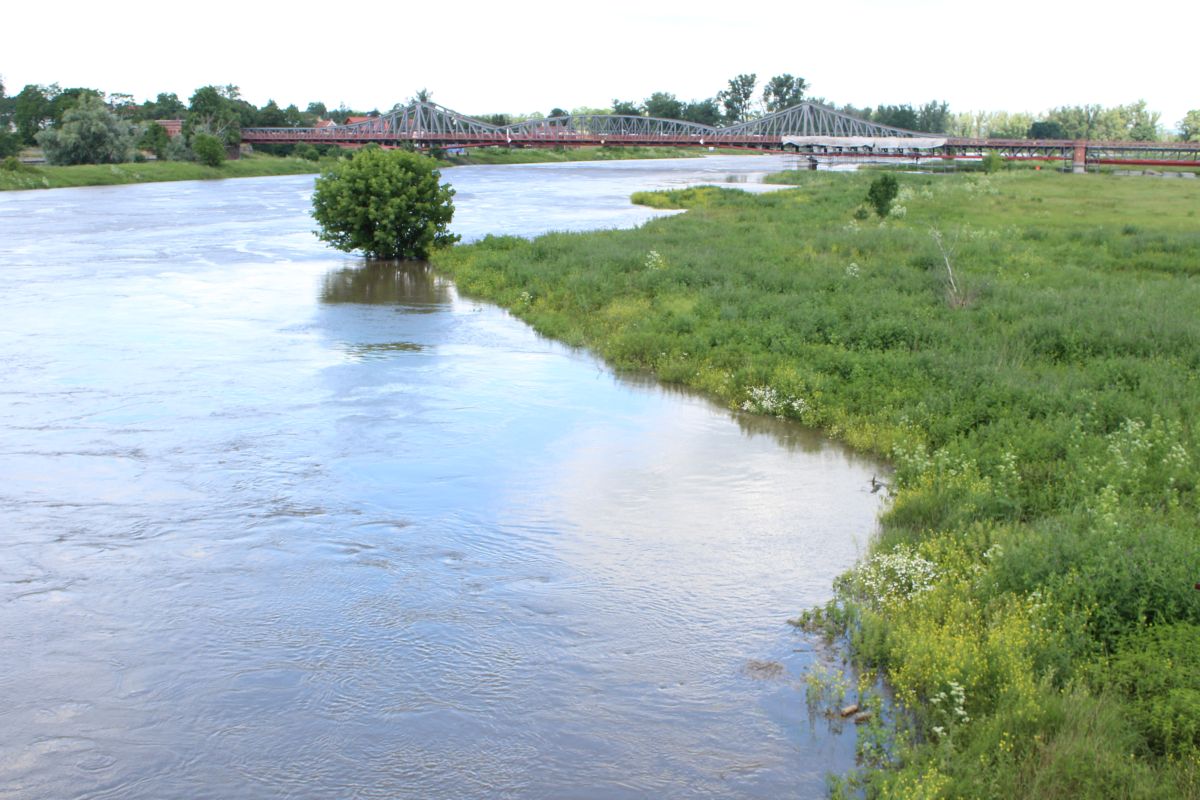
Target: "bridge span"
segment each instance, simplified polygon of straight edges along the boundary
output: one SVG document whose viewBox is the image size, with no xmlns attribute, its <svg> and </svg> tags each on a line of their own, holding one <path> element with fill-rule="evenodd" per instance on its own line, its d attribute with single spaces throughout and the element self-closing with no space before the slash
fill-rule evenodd
<svg viewBox="0 0 1200 800">
<path fill-rule="evenodd" d="M 586 114 L 531 120 L 504 126 L 493 125 L 432 103 L 415 101 L 390 113 L 349 124 L 315 128 L 242 128 L 242 141 L 251 144 L 332 144 L 353 149 L 373 142 L 385 147 L 414 146 L 418 148 L 636 146 L 737 148 L 868 159 L 977 158 L 993 150 L 1009 160 L 1059 161 L 1081 171 L 1089 165 L 1150 165 L 1200 168 L 1200 143 L 1162 142 L 1113 142 L 1058 140 L 967 139 L 913 131 L 877 124 L 808 101 L 745 123 L 716 127 L 678 120 L 642 116 Z"/>
</svg>

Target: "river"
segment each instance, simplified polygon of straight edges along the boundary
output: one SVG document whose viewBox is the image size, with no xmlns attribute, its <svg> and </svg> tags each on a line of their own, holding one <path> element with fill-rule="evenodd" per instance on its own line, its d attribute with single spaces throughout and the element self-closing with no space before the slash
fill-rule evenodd
<svg viewBox="0 0 1200 800">
<path fill-rule="evenodd" d="M 700 397 L 613 372 L 589 354 L 543 339 L 500 309 L 459 296 L 451 284 L 421 269 L 378 268 L 329 250 L 310 233 L 311 176 L 0 193 L 0 798 L 761 798 L 822 796 L 826 774 L 853 766 L 853 731 L 833 732 L 806 711 L 801 679 L 814 647 L 785 620 L 829 597 L 831 580 L 864 550 L 880 506 L 868 483 L 878 467 L 794 425 L 730 412 Z M 468 240 L 484 235 L 634 225 L 660 213 L 628 204 L 632 190 L 750 179 L 783 165 L 771 156 L 693 160 L 454 168 L 443 173 L 457 187 L 455 229 Z"/>
</svg>

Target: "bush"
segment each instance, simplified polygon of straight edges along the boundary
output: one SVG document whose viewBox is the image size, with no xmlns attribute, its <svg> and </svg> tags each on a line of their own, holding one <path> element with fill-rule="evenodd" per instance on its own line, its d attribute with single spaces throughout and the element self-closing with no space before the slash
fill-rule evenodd
<svg viewBox="0 0 1200 800">
<path fill-rule="evenodd" d="M 119 163 L 131 160 L 134 144 L 134 132 L 131 124 L 115 116 L 100 99 L 91 95 L 83 95 L 73 107 L 64 114 L 61 127 L 39 132 L 35 137 L 43 149 L 48 163 L 56 165 Z"/>
<path fill-rule="evenodd" d="M 460 238 L 446 231 L 453 214 L 453 189 L 447 184 L 438 184 L 440 175 L 431 159 L 401 150 L 386 151 L 376 148 L 365 148 L 349 160 L 340 160 L 327 167 L 316 180 L 312 214 L 320 227 L 319 238 L 346 252 L 359 251 L 373 258 L 425 259 L 432 248 L 450 244 Z"/>
<path fill-rule="evenodd" d="M 195 135 L 192 140 L 192 150 L 195 154 L 197 159 L 203 164 L 212 167 L 218 167 L 222 165 L 225 159 L 225 149 L 220 139 L 209 134 L 200 133 Z"/>
<path fill-rule="evenodd" d="M 985 172 L 990 174 L 998 171 L 1006 166 L 1005 160 L 998 151 L 991 150 L 982 158 L 982 165 Z"/>
<path fill-rule="evenodd" d="M 896 178 L 890 174 L 884 174 L 872 181 L 867 194 L 866 201 L 873 207 L 880 218 L 884 218 L 888 215 L 892 203 L 898 195 L 899 188 Z"/>
<path fill-rule="evenodd" d="M 20 138 L 16 135 L 0 128 L 0 158 L 17 156 L 21 148 Z"/>
<path fill-rule="evenodd" d="M 292 155 L 295 157 L 311 161 L 319 161 L 320 153 L 316 147 L 307 143 L 299 143 L 294 149 Z"/>
</svg>

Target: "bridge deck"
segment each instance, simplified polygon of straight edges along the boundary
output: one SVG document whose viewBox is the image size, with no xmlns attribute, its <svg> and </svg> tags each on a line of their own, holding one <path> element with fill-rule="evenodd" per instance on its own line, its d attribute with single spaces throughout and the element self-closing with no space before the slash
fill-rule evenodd
<svg viewBox="0 0 1200 800">
<path fill-rule="evenodd" d="M 937 147 L 926 143 L 932 134 L 909 131 L 870 123 L 809 102 L 745 123 L 720 128 L 677 120 L 617 115 L 578 115 L 495 126 L 430 103 L 413 103 L 388 114 L 353 124 L 318 128 L 243 128 L 242 141 L 252 144 L 333 144 L 344 147 L 360 147 L 373 142 L 386 146 L 414 145 L 423 148 L 498 146 L 533 147 L 627 146 L 728 147 L 807 152 L 815 154 L 884 158 L 931 156 L 947 158 L 977 158 L 992 150 L 1009 160 L 1065 160 L 1079 167 L 1088 164 L 1119 164 L 1200 167 L 1200 143 L 947 138 Z M 787 139 L 803 140 L 803 144 L 789 143 Z"/>
</svg>

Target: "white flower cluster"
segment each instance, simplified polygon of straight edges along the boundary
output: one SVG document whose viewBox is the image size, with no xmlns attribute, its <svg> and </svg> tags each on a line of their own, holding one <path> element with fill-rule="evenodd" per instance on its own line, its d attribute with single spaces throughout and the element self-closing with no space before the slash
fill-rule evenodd
<svg viewBox="0 0 1200 800">
<path fill-rule="evenodd" d="M 651 249 L 648 253 L 644 264 L 645 268 L 652 270 L 659 270 L 666 268 L 666 261 L 659 252 Z"/>
<path fill-rule="evenodd" d="M 845 268 L 845 275 L 849 278 L 858 278 L 861 272 L 860 267 L 856 262 L 852 262 Z"/>
<path fill-rule="evenodd" d="M 854 594 L 867 603 L 878 606 L 891 601 L 903 601 L 932 588 L 937 578 L 936 565 L 902 544 L 890 552 L 876 554 L 850 572 L 846 577 Z"/>
<path fill-rule="evenodd" d="M 931 729 L 939 738 L 945 736 L 947 728 L 959 724 L 965 724 L 970 722 L 970 718 L 965 710 L 965 690 L 963 686 L 954 681 L 949 681 L 949 692 L 940 691 L 930 699 L 931 703 L 944 719 L 945 724 L 936 726 Z"/>
<path fill-rule="evenodd" d="M 808 409 L 808 405 L 804 399 L 790 396 L 782 396 L 771 386 L 757 386 L 748 388 L 747 399 L 743 401 L 740 407 L 743 411 L 770 415 L 782 418 L 789 415 L 799 417 Z"/>
</svg>

